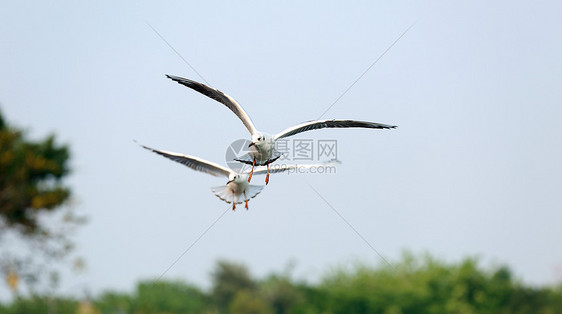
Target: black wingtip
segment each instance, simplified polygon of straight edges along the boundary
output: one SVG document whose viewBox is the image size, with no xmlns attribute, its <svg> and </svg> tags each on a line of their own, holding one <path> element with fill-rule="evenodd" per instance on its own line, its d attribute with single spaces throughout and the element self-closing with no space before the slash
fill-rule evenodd
<svg viewBox="0 0 562 314">
<path fill-rule="evenodd" d="M 170 79 L 179 83 L 181 82 L 179 81 L 185 80 L 184 78 L 177 76 L 166 74 L 166 77 Z"/>
<path fill-rule="evenodd" d="M 153 149 L 146 146 L 140 143 L 135 140 L 132 140 L 141 147 L 148 150 L 153 151 L 154 151 Z"/>
</svg>

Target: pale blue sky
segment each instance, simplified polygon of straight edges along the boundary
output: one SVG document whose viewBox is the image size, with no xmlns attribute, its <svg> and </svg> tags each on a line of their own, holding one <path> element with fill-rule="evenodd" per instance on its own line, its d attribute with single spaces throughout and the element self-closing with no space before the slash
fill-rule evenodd
<svg viewBox="0 0 562 314">
<path fill-rule="evenodd" d="M 41 137 L 52 131 L 73 149 L 73 173 L 68 182 L 73 187 L 79 210 L 91 220 L 77 234 L 78 253 L 86 259 L 88 272 L 78 277 L 66 276 L 59 291 L 66 293 L 107 289 L 131 289 L 137 280 L 157 277 L 228 207 L 208 190 L 226 181 L 198 173 L 139 148 L 132 139 L 156 148 L 198 156 L 225 165 L 224 154 L 229 142 L 249 136 L 240 121 L 220 104 L 165 78 L 166 73 L 201 80 L 146 24 L 152 24 L 210 84 L 239 100 L 259 129 L 273 133 L 300 122 L 317 118 L 409 25 L 417 23 L 324 117 L 360 119 L 399 125 L 397 130 L 325 130 L 303 134 L 299 138 L 337 139 L 340 164 L 336 175 L 277 175 L 257 198 L 250 202 L 250 211 L 228 212 L 164 277 L 185 279 L 208 287 L 210 270 L 219 257 L 245 263 L 258 276 L 283 269 L 289 261 L 296 261 L 295 277 L 315 280 L 331 267 L 358 261 L 377 264 L 382 260 L 306 185 L 310 182 L 386 259 L 398 259 L 403 249 L 428 253 L 453 262 L 469 255 L 481 256 L 486 265 L 506 263 L 527 283 L 548 284 L 562 280 L 562 227 L 562 145 L 562 22 L 560 1 L 496 1 L 413 1 L 340 3 L 335 1 L 275 3 L 167 2 L 20 2 L 0 3 L 0 108 L 11 123 L 29 128 L 32 136 Z M 0 296 L 9 293 L 1 286 Z"/>
</svg>

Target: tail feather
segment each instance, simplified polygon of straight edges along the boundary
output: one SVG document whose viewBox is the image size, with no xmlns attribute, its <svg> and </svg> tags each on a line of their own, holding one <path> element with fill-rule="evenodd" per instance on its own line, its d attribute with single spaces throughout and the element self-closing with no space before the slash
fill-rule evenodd
<svg viewBox="0 0 562 314">
<path fill-rule="evenodd" d="M 265 186 L 251 185 L 250 184 L 246 190 L 246 197 L 249 199 L 251 199 L 257 196 L 262 190 Z M 243 194 L 242 197 L 243 199 Z"/>
<path fill-rule="evenodd" d="M 225 185 L 221 185 L 223 186 L 219 186 L 211 188 L 212 192 L 219 198 L 229 204 L 233 202 L 233 198 L 236 204 L 242 204 L 245 200 L 244 193 L 238 194 L 233 195 L 232 191 Z M 251 199 L 258 195 L 265 186 L 249 185 L 245 192 L 247 199 Z"/>
<path fill-rule="evenodd" d="M 211 189 L 214 194 L 222 200 L 228 203 L 230 203 L 232 202 L 232 198 L 233 196 L 231 192 L 227 187 L 228 186 L 224 185 L 222 186 L 212 187 Z"/>
</svg>

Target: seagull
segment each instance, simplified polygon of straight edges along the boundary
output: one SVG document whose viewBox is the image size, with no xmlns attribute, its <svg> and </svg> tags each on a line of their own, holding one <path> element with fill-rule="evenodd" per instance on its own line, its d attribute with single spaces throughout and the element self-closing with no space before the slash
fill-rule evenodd
<svg viewBox="0 0 562 314">
<path fill-rule="evenodd" d="M 363 121 L 334 119 L 330 120 L 315 120 L 302 123 L 288 128 L 274 135 L 261 132 L 256 129 L 251 119 L 238 102 L 228 95 L 219 90 L 195 81 L 181 77 L 170 75 L 165 75 L 170 79 L 180 84 L 190 88 L 225 105 L 241 120 L 250 133 L 251 137 L 251 142 L 248 147 L 250 152 L 235 161 L 241 162 L 252 165 L 252 170 L 249 174 L 248 179 L 250 183 L 253 174 L 254 166 L 265 166 L 269 170 L 269 165 L 277 160 L 282 154 L 275 149 L 276 142 L 280 139 L 292 136 L 302 132 L 325 128 L 360 128 L 383 129 L 393 129 L 397 126 L 379 123 Z M 269 180 L 269 171 L 266 170 L 266 176 L 265 183 L 268 184 Z"/>
<path fill-rule="evenodd" d="M 256 197 L 262 190 L 264 186 L 253 185 L 249 184 L 248 178 L 250 174 L 247 172 L 237 172 L 214 163 L 197 157 L 159 150 L 137 143 L 142 147 L 153 152 L 184 165 L 194 170 L 198 171 L 219 177 L 223 176 L 228 178 L 227 184 L 211 188 L 212 192 L 219 198 L 229 204 L 232 203 L 232 210 L 235 210 L 237 204 L 245 203 L 245 208 L 248 209 L 248 201 L 252 198 Z M 302 171 L 314 168 L 326 168 L 334 165 L 340 161 L 334 160 L 323 164 L 303 165 L 284 165 L 270 169 L 261 169 L 253 171 L 255 175 L 265 174 L 270 172 L 275 173 L 287 171 Z"/>
</svg>

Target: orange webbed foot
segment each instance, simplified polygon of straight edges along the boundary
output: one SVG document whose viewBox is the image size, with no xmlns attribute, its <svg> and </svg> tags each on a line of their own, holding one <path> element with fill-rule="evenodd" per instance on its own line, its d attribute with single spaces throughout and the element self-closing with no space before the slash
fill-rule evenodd
<svg viewBox="0 0 562 314">
<path fill-rule="evenodd" d="M 253 174 L 254 169 L 256 162 L 255 157 L 253 160 L 252 168 L 250 174 L 248 178 L 248 182 L 250 182 Z"/>
<path fill-rule="evenodd" d="M 269 180 L 269 163 L 266 164 L 267 170 L 267 172 L 265 181 L 266 185 L 268 184 Z"/>
</svg>

